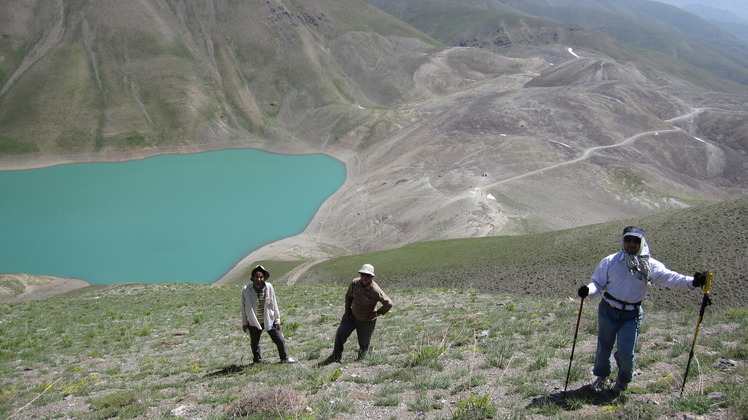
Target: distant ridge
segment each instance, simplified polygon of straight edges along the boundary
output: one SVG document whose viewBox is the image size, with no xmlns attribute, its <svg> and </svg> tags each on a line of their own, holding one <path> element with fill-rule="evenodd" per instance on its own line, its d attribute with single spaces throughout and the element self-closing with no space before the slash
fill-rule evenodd
<svg viewBox="0 0 748 420">
<path fill-rule="evenodd" d="M 402 19 L 448 45 L 459 45 L 463 42 L 478 42 L 482 37 L 486 42 L 480 45 L 499 52 L 508 50 L 514 44 L 524 47 L 540 47 L 558 42 L 587 47 L 617 58 L 634 58 L 631 53 L 614 44 L 612 40 L 639 48 L 654 51 L 711 72 L 715 75 L 748 86 L 748 41 L 688 11 L 661 2 L 645 0 L 634 0 L 623 2 L 612 0 L 551 0 L 547 1 L 523 0 L 456 1 L 452 0 L 416 0 L 403 3 L 392 0 L 366 0 L 370 3 Z M 475 16 L 472 25 L 454 17 L 462 15 Z"/>
</svg>

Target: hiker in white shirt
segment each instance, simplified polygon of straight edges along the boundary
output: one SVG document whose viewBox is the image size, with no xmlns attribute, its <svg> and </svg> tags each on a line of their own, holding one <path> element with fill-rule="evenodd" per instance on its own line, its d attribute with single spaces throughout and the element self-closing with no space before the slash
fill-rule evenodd
<svg viewBox="0 0 748 420">
<path fill-rule="evenodd" d="M 598 264 L 589 284 L 579 287 L 578 294 L 581 298 L 602 294 L 602 299 L 598 308 L 598 339 L 593 374 L 597 377 L 591 386 L 595 391 L 605 390 L 607 379 L 611 372 L 610 355 L 617 340 L 617 350 L 614 355 L 618 368 L 618 378 L 613 388 L 613 392 L 620 392 L 626 389 L 633 377 L 635 356 L 635 348 L 639 331 L 644 314 L 641 303 L 647 296 L 650 285 L 654 283 L 672 288 L 693 289 L 704 285 L 705 278 L 697 272 L 695 278 L 668 269 L 662 262 L 650 257 L 648 246 L 643 229 L 635 226 L 628 226 L 623 231 L 620 251 L 605 258 Z"/>
</svg>

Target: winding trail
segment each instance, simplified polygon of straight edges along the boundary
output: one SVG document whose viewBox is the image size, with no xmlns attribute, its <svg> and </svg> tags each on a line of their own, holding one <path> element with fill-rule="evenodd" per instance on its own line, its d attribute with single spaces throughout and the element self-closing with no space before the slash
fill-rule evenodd
<svg viewBox="0 0 748 420">
<path fill-rule="evenodd" d="M 677 132 L 684 131 L 678 128 L 673 129 L 659 130 L 640 133 L 630 137 L 623 141 L 622 142 L 610 145 L 590 147 L 590 148 L 584 150 L 582 154 L 578 157 L 569 161 L 559 163 L 528 172 L 508 178 L 480 187 L 481 193 L 488 188 L 514 181 L 538 174 L 546 171 L 573 164 L 586 160 L 590 155 L 599 150 L 622 147 L 631 143 L 642 137 L 650 135 L 657 135 L 660 133 Z"/>
<path fill-rule="evenodd" d="M 584 149 L 580 156 L 568 161 L 558 163 L 527 172 L 478 187 L 471 188 L 467 193 L 463 192 L 452 198 L 463 199 L 473 195 L 478 205 L 490 212 L 489 216 L 492 220 L 500 218 L 500 211 L 496 206 L 494 200 L 488 197 L 487 190 L 494 187 L 533 176 L 561 167 L 578 163 L 586 160 L 594 153 L 601 150 L 624 147 L 643 137 L 663 133 L 669 133 L 684 132 L 679 128 L 666 129 L 649 131 L 636 134 L 618 143 L 602 146 L 595 146 Z M 330 259 L 329 257 L 310 260 L 302 264 L 290 272 L 286 281 L 288 285 L 296 284 L 298 280 L 304 273 L 317 264 Z M 694 117 L 705 109 L 697 108 L 685 114 L 665 121 L 668 122 L 682 121 Z M 490 224 L 478 232 L 478 237 L 483 237 L 488 235 L 494 226 Z M 318 235 L 327 217 L 325 216 L 318 229 Z"/>
<path fill-rule="evenodd" d="M 329 260 L 331 258 L 319 258 L 310 260 L 300 265 L 291 271 L 288 275 L 286 281 L 286 285 L 292 285 L 296 284 L 300 276 L 304 274 L 310 268 L 319 263 Z"/>
<path fill-rule="evenodd" d="M 587 159 L 594 153 L 600 150 L 624 147 L 643 137 L 663 133 L 667 133 L 684 132 L 679 128 L 674 128 L 670 129 L 656 130 L 636 134 L 619 143 L 602 146 L 596 146 L 585 149 L 579 157 L 568 161 L 562 162 L 541 168 L 528 172 L 475 188 L 477 204 L 481 205 L 484 208 L 491 209 L 490 218 L 498 218 L 500 213 L 497 207 L 491 204 L 486 191 L 490 188 L 536 175 L 551 170 L 583 161 Z M 674 118 L 665 121 L 670 122 L 680 121 L 692 118 L 702 112 L 705 108 L 696 108 L 689 112 Z M 486 236 L 494 227 L 489 225 L 481 231 L 479 236 Z"/>
</svg>

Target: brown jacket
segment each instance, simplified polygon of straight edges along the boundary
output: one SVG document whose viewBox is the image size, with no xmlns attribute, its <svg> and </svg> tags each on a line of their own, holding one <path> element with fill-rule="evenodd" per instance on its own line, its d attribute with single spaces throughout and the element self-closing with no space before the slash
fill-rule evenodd
<svg viewBox="0 0 748 420">
<path fill-rule="evenodd" d="M 376 320 L 378 315 L 382 315 L 389 311 L 392 307 L 393 303 L 389 297 L 383 292 L 376 282 L 372 280 L 370 285 L 366 287 L 362 286 L 360 278 L 356 278 L 350 284 L 345 296 L 345 311 L 352 313 L 357 320 L 368 321 Z M 375 312 L 377 302 L 381 303 L 380 308 Z"/>
</svg>

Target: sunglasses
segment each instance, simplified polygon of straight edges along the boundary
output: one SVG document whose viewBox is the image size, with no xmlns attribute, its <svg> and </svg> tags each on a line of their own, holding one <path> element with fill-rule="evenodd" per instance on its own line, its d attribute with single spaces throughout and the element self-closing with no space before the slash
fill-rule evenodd
<svg viewBox="0 0 748 420">
<path fill-rule="evenodd" d="M 633 242 L 639 244 L 641 243 L 641 239 L 637 237 L 633 236 L 625 236 L 624 238 L 624 242 Z"/>
</svg>

